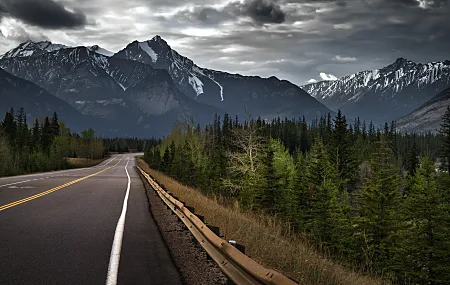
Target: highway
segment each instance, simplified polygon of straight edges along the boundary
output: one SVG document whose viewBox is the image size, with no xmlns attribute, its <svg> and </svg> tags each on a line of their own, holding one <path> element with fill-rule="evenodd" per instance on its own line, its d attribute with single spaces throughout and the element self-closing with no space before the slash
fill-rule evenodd
<svg viewBox="0 0 450 285">
<path fill-rule="evenodd" d="M 115 155 L 96 167 L 4 178 L 0 178 L 0 284 L 168 284 L 182 284 L 180 277 L 171 259 L 167 248 L 149 211 L 149 206 L 144 187 L 135 168 L 135 159 L 133 155 Z"/>
</svg>

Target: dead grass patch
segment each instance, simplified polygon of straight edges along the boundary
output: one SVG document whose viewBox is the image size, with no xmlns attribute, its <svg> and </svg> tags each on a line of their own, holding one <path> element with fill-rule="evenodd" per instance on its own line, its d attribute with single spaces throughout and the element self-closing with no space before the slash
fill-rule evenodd
<svg viewBox="0 0 450 285">
<path fill-rule="evenodd" d="M 195 189 L 182 185 L 175 180 L 162 173 L 149 168 L 144 161 L 138 159 L 138 164 L 168 190 L 189 206 L 194 207 L 196 213 L 204 216 L 207 223 L 218 226 L 227 240 L 233 239 L 246 246 L 246 254 L 261 264 L 268 268 L 274 269 L 296 280 L 301 284 L 338 284 L 342 285 L 353 284 L 382 284 L 381 280 L 355 272 L 317 252 L 314 248 L 298 235 L 289 232 L 284 224 L 275 219 L 264 215 L 245 212 L 240 209 L 237 204 L 231 207 L 226 207 L 220 203 L 217 198 L 208 198 Z"/>
<path fill-rule="evenodd" d="M 101 163 L 110 157 L 104 157 L 106 158 L 96 159 L 76 158 L 67 158 L 67 162 L 70 168 L 82 168 L 95 166 Z"/>
</svg>

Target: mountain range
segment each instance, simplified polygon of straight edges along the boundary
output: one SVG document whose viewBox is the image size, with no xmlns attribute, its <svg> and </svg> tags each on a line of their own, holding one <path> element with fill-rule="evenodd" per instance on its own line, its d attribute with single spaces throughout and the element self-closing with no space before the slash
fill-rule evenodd
<svg viewBox="0 0 450 285">
<path fill-rule="evenodd" d="M 29 40 L 0 57 L 0 67 L 13 75 L 33 83 L 66 102 L 82 114 L 108 121 L 111 126 L 127 126 L 116 129 L 117 135 L 137 136 L 166 135 L 175 121 L 194 118 L 196 122 L 203 123 L 209 122 L 215 113 L 228 113 L 232 115 L 246 116 L 247 112 L 265 119 L 271 119 L 276 116 L 298 117 L 303 116 L 309 119 L 331 111 L 297 86 L 287 81 L 272 78 L 251 77 L 204 69 L 194 64 L 192 60 L 182 56 L 174 50 L 160 37 L 156 36 L 152 40 L 144 42 L 133 42 L 117 53 L 113 54 L 98 46 L 88 47 L 70 47 L 44 42 L 35 43 Z M 21 102 L 10 102 L 17 108 Z"/>
<path fill-rule="evenodd" d="M 110 136 L 137 136 L 142 137 L 166 135 L 175 121 L 192 119 L 201 124 L 210 122 L 214 114 L 226 112 L 232 116 L 237 115 L 245 118 L 249 115 L 269 120 L 275 117 L 305 117 L 310 120 L 325 113 L 333 113 L 339 109 L 350 119 L 357 117 L 378 124 L 398 119 L 398 126 L 403 130 L 419 130 L 430 125 L 410 122 L 420 119 L 421 114 L 432 112 L 422 109 L 432 105 L 433 116 L 428 115 L 428 119 L 442 116 L 440 104 L 449 104 L 441 94 L 433 98 L 437 94 L 450 86 L 450 61 L 436 62 L 423 64 L 400 58 L 390 65 L 379 69 L 364 71 L 335 80 L 318 82 L 299 87 L 291 82 L 274 77 L 266 78 L 228 73 L 199 67 L 190 59 L 181 55 L 169 46 L 165 40 L 158 36 L 142 42 L 134 41 L 115 54 L 99 46 L 71 47 L 47 42 L 26 41 L 0 57 L 0 94 L 2 101 L 0 110 L 24 107 L 31 117 L 38 117 L 54 111 L 60 112 L 63 119 L 74 123 L 73 127 L 96 126 L 98 133 Z"/>
<path fill-rule="evenodd" d="M 436 132 L 440 127 L 442 117 L 445 113 L 447 109 L 450 105 L 450 88 L 446 89 L 421 106 L 409 114 L 397 120 L 397 128 L 399 131 L 426 132 Z"/>
<path fill-rule="evenodd" d="M 378 124 L 395 120 L 411 112 L 429 100 L 444 89 L 450 87 L 450 61 L 434 62 L 424 64 L 416 63 L 400 57 L 392 64 L 380 69 L 365 71 L 350 75 L 334 81 L 324 81 L 303 86 L 304 90 L 333 110 L 341 109 L 349 118 L 360 117 Z"/>
</svg>

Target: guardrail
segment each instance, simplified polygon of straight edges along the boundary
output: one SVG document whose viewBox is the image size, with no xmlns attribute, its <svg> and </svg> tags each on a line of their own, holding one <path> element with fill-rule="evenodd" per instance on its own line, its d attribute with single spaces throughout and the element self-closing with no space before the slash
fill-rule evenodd
<svg viewBox="0 0 450 285">
<path fill-rule="evenodd" d="M 159 184 L 143 170 L 138 165 L 137 167 L 142 175 L 149 183 L 168 207 L 175 213 L 186 226 L 211 258 L 216 262 L 224 274 L 234 283 L 240 285 L 259 285 L 263 284 L 284 285 L 292 285 L 299 284 L 276 271 L 265 268 L 241 252 L 235 247 L 218 236 L 181 202 L 176 199 L 159 186 Z"/>
</svg>

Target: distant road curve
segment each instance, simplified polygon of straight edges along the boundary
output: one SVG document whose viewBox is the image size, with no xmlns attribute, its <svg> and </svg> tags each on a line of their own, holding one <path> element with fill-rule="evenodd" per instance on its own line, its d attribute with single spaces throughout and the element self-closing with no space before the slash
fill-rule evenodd
<svg viewBox="0 0 450 285">
<path fill-rule="evenodd" d="M 96 167 L 0 178 L 0 284 L 181 284 L 181 280 L 157 227 L 149 212 L 149 206 L 143 185 L 136 171 L 134 155 L 115 155 Z"/>
</svg>

